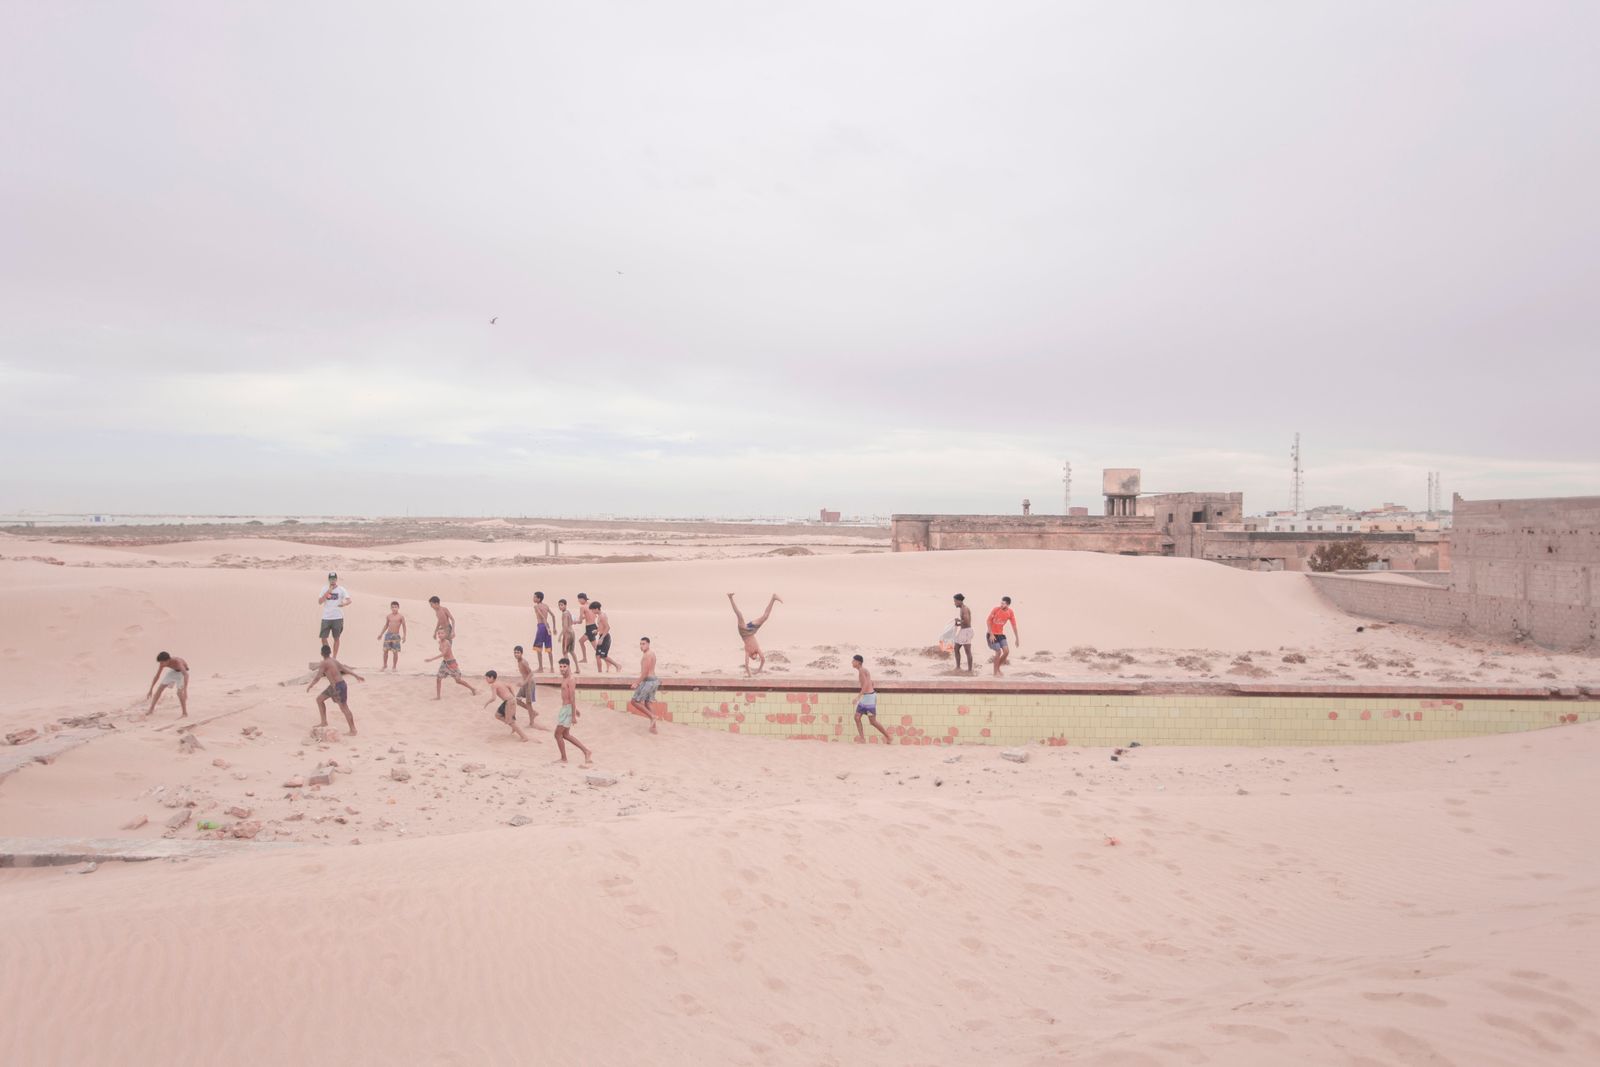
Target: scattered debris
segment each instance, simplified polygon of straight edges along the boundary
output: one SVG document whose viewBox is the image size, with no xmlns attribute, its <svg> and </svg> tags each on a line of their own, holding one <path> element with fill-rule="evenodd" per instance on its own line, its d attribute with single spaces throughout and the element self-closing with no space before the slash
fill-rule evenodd
<svg viewBox="0 0 1600 1067">
<path fill-rule="evenodd" d="M 241 806 L 236 805 L 227 808 L 225 814 L 236 819 L 247 819 L 252 815 L 252 810 Z"/>
<path fill-rule="evenodd" d="M 90 861 L 65 868 L 65 873 L 80 874 L 88 874 L 93 873 L 97 870 L 99 866 L 98 862 Z"/>
<path fill-rule="evenodd" d="M 175 830 L 181 828 L 187 824 L 191 817 L 190 809 L 184 808 L 177 811 L 167 819 L 165 824 L 167 828 Z"/>
<path fill-rule="evenodd" d="M 37 730 L 33 728 L 26 728 L 26 729 L 6 734 L 6 740 L 9 745 L 20 745 L 25 744 L 37 739 L 39 735 Z"/>
<path fill-rule="evenodd" d="M 516 814 L 508 820 L 508 825 L 515 827 L 520 827 L 530 824 L 533 820 L 528 816 L 521 814 Z"/>
<path fill-rule="evenodd" d="M 203 747 L 192 732 L 183 732 L 179 738 L 179 748 L 181 753 L 189 754 L 199 750 Z"/>
<path fill-rule="evenodd" d="M 850 772 L 848 771 L 840 771 L 834 776 L 841 781 L 848 779 Z"/>
<path fill-rule="evenodd" d="M 283 788 L 295 789 L 304 787 L 305 781 L 301 776 L 293 776 L 283 781 Z"/>
<path fill-rule="evenodd" d="M 1029 758 L 1029 754 L 1027 750 L 1014 748 L 1003 750 L 1000 754 L 1002 759 L 1017 763 L 1026 763 Z"/>
<path fill-rule="evenodd" d="M 409 772 L 399 767 L 395 767 L 390 770 L 389 778 L 396 782 L 408 782 L 411 777 Z"/>
<path fill-rule="evenodd" d="M 120 828 L 127 831 L 140 829 L 148 823 L 147 816 L 140 814 L 131 819 Z"/>
<path fill-rule="evenodd" d="M 261 832 L 262 824 L 258 821 L 241 821 L 233 825 L 229 831 L 233 838 L 248 840 L 253 839 Z"/>
<path fill-rule="evenodd" d="M 213 766 L 220 769 L 228 769 L 231 765 L 227 760 L 219 757 L 213 760 Z"/>
<path fill-rule="evenodd" d="M 618 780 L 615 776 L 606 774 L 589 774 L 585 776 L 586 784 L 592 787 L 607 787 L 616 785 Z"/>
</svg>

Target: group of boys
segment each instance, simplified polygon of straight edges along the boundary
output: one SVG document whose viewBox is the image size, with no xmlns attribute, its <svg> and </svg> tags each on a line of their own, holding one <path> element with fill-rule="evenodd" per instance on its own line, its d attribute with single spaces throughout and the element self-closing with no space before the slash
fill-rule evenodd
<svg viewBox="0 0 1600 1067">
<path fill-rule="evenodd" d="M 535 670 L 559 669 L 562 701 L 554 733 L 562 763 L 566 761 L 566 742 L 571 741 L 584 755 L 587 767 L 593 753 L 570 732 L 577 718 L 576 677 L 592 646 L 598 671 L 622 669 L 611 657 L 612 630 L 602 604 L 580 592 L 576 618 L 563 597 L 552 611 L 541 590 L 532 594 L 536 625 L 533 643 L 538 665 L 529 664 L 521 644 L 512 649 L 521 681 L 515 688 L 492 669 L 483 675 L 491 695 L 485 706 L 500 700 L 495 714 L 522 742 L 529 739 L 516 722 L 517 707 L 527 709 L 529 727 L 537 727 Z M 327 683 L 317 698 L 321 726 L 328 726 L 327 703 L 331 699 L 344 715 L 350 735 L 357 732 L 349 705 L 348 678 L 366 679 L 337 659 L 343 627 L 343 610 L 352 600 L 331 571 L 327 586 L 320 592 L 322 656 L 306 692 L 321 682 Z M 441 699 L 443 682 L 449 677 L 476 695 L 477 690 L 464 676 L 452 650 L 457 628 L 453 613 L 434 595 L 428 601 L 436 616 L 435 637 L 440 652 L 423 662 L 440 661 L 436 674 L 436 700 Z M 639 639 L 641 661 L 628 708 L 648 719 L 653 734 L 658 727 L 651 707 L 661 684 L 655 672 L 657 657 L 647 636 Z M 151 713 L 165 690 L 172 686 L 179 697 L 182 718 L 187 716 L 188 662 L 163 651 L 157 656 L 158 668 L 151 684 Z M 744 646 L 746 674 L 761 672 L 766 660 L 755 637 L 781 599 L 773 593 L 762 616 L 746 621 L 730 592 L 729 599 Z M 862 655 L 852 656 L 860 685 L 855 713 L 859 741 L 865 741 L 864 719 L 890 743 L 890 736 L 877 720 L 876 693 Z M 987 637 L 996 676 L 1010 657 L 1005 625 L 1020 639 L 1007 596 L 987 619 Z M 392 601 L 380 632 L 384 671 L 398 670 L 399 655 L 409 631 L 398 601 Z M 954 595 L 957 608 L 955 654 L 959 670 L 963 647 L 971 670 L 971 613 L 962 594 Z M 557 661 L 553 644 L 559 635 L 562 655 Z"/>
<path fill-rule="evenodd" d="M 1010 596 L 1002 596 L 999 603 L 988 615 L 985 625 L 986 644 L 993 654 L 990 661 L 997 678 L 1008 661 L 1012 647 L 1020 648 L 1020 635 Z M 966 657 L 966 673 L 973 672 L 972 644 L 974 633 L 972 612 L 963 594 L 957 593 L 952 598 L 957 611 L 953 624 L 955 668 L 960 673 L 963 650 Z M 1009 624 L 1013 633 L 1009 640 L 1006 634 L 1005 627 Z"/>
</svg>

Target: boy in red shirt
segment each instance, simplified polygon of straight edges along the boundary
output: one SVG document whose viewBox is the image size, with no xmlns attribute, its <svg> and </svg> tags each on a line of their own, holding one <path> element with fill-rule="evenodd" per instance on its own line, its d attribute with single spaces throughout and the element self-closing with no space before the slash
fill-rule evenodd
<svg viewBox="0 0 1600 1067">
<path fill-rule="evenodd" d="M 1004 632 L 1006 624 L 1010 623 L 1016 647 L 1020 648 L 1020 634 L 1018 630 L 1015 615 L 1011 608 L 1011 598 L 1005 595 L 1001 600 L 1001 604 L 991 611 L 987 620 L 987 644 L 995 654 L 991 661 L 993 665 L 995 676 L 1000 676 L 1002 667 L 1008 662 L 1010 650 L 1007 638 Z"/>
</svg>

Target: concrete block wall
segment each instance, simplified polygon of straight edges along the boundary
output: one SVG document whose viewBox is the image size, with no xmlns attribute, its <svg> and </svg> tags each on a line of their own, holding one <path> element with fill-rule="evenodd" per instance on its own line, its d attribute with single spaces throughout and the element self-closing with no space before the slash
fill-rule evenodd
<svg viewBox="0 0 1600 1067">
<path fill-rule="evenodd" d="M 1220 695 L 1212 693 L 1075 692 L 1065 685 L 1058 691 L 964 692 L 945 690 L 879 690 L 878 718 L 899 745 L 1125 745 L 1134 740 L 1149 745 L 1315 745 L 1376 743 L 1476 736 L 1600 720 L 1600 699 L 1568 700 L 1300 693 L 1280 695 Z M 743 735 L 820 742 L 855 742 L 855 690 L 715 689 L 666 685 L 651 710 L 666 721 Z M 587 687 L 579 693 L 581 705 L 588 712 L 598 704 L 612 711 L 627 711 L 628 690 Z M 876 732 L 865 726 L 870 744 L 881 741 Z"/>
</svg>

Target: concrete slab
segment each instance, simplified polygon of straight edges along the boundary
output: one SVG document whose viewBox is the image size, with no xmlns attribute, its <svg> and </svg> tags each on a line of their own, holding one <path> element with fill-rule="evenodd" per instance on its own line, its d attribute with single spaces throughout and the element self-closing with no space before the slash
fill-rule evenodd
<svg viewBox="0 0 1600 1067">
<path fill-rule="evenodd" d="M 0 838 L 0 868 L 16 868 L 70 865 L 87 862 L 102 863 L 110 861 L 141 862 L 163 859 L 200 859 L 244 852 L 299 847 L 292 843 L 221 840 L 130 839 L 108 838 L 84 839 L 60 838 Z"/>
</svg>

